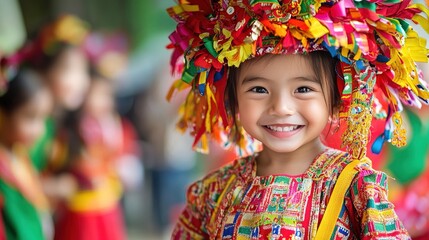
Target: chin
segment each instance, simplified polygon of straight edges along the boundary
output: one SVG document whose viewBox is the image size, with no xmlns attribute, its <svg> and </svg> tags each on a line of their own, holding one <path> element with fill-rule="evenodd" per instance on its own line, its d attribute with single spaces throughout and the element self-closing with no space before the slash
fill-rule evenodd
<svg viewBox="0 0 429 240">
<path fill-rule="evenodd" d="M 269 143 L 265 144 L 262 140 L 263 147 L 264 145 L 263 149 L 265 149 L 269 150 L 273 152 L 280 153 L 290 153 L 295 151 L 300 148 L 300 146 L 296 146 L 296 144 L 284 143 L 279 143 L 275 144 Z"/>
<path fill-rule="evenodd" d="M 71 102 L 66 102 L 63 104 L 66 109 L 69 110 L 76 110 L 80 107 L 81 103 L 82 102 L 72 101 L 74 102 L 69 101 Z"/>
<path fill-rule="evenodd" d="M 267 149 L 267 147 L 270 151 L 278 153 L 290 153 L 295 151 L 299 148 L 293 147 L 270 147 L 266 145 L 265 145 L 264 149 Z"/>
</svg>

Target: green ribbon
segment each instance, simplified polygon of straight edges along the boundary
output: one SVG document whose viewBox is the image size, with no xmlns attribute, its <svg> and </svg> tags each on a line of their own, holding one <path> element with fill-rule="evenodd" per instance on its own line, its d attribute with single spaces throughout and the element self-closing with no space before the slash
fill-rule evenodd
<svg viewBox="0 0 429 240">
<path fill-rule="evenodd" d="M 376 10 L 376 5 L 377 4 L 366 1 L 354 1 L 354 5 L 358 8 L 365 8 L 370 9 L 370 10 L 375 12 Z"/>
<path fill-rule="evenodd" d="M 190 84 L 195 77 L 198 72 L 198 70 L 196 66 L 195 65 L 193 60 L 192 60 L 185 66 L 187 66 L 185 70 L 184 70 L 182 74 L 182 78 L 181 79 L 185 82 L 189 84 Z"/>
<path fill-rule="evenodd" d="M 407 32 L 410 25 L 409 23 L 402 19 L 397 19 L 397 22 L 398 20 L 402 28 L 405 33 Z"/>
<path fill-rule="evenodd" d="M 406 32 L 405 32 L 403 27 L 401 23 L 402 22 L 400 22 L 396 19 L 391 18 L 387 18 L 388 21 L 392 23 L 395 27 L 397 32 L 401 34 L 402 36 L 406 36 Z"/>
<path fill-rule="evenodd" d="M 216 51 L 213 46 L 213 40 L 211 38 L 207 37 L 202 39 L 205 47 L 208 51 L 213 57 L 217 58 L 219 54 Z"/>
</svg>

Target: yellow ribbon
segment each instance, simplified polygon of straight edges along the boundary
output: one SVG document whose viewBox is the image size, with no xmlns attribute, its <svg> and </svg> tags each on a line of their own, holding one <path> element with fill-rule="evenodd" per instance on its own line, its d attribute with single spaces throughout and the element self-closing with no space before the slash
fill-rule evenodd
<svg viewBox="0 0 429 240">
<path fill-rule="evenodd" d="M 420 15 L 415 15 L 412 19 L 413 21 L 418 22 L 421 27 L 428 33 L 429 33 L 429 20 Z M 413 4 L 408 8 L 416 8 L 420 10 L 428 16 L 429 16 L 429 11 L 425 5 L 418 3 L 414 4 Z"/>
<path fill-rule="evenodd" d="M 173 95 L 176 91 L 183 91 L 183 90 L 191 87 L 190 85 L 185 82 L 181 79 L 177 79 L 179 80 L 175 80 L 175 81 L 170 88 L 166 96 L 166 98 L 169 102 L 170 101 Z"/>
<path fill-rule="evenodd" d="M 342 171 L 339 176 L 329 200 L 327 207 L 317 231 L 316 235 L 315 240 L 323 240 L 330 239 L 334 229 L 342 207 L 344 199 L 345 194 L 350 187 L 351 183 L 355 176 L 358 171 L 355 167 L 361 162 L 358 160 L 354 160 L 347 165 Z"/>
<path fill-rule="evenodd" d="M 175 14 L 179 15 L 180 14 L 184 12 L 195 12 L 199 11 L 199 9 L 198 5 L 180 4 L 172 7 L 171 8 Z"/>
<path fill-rule="evenodd" d="M 428 49 L 426 49 L 426 39 L 419 37 L 418 33 L 412 29 L 410 28 L 407 32 L 407 38 L 406 38 L 404 47 L 406 50 L 407 48 L 410 55 L 414 61 L 419 62 L 427 62 L 428 60 Z"/>
<path fill-rule="evenodd" d="M 205 122 L 206 126 L 206 132 L 211 132 L 212 128 L 212 119 L 211 115 L 212 105 L 212 101 L 214 101 L 215 102 L 213 93 L 212 92 L 210 88 L 207 88 L 206 92 L 207 98 L 207 109 Z"/>
<path fill-rule="evenodd" d="M 306 36 L 316 39 L 321 37 L 329 33 L 329 30 L 322 24 L 321 24 L 319 20 L 313 17 L 304 21 L 309 28 L 307 33 L 306 31 Z"/>
</svg>

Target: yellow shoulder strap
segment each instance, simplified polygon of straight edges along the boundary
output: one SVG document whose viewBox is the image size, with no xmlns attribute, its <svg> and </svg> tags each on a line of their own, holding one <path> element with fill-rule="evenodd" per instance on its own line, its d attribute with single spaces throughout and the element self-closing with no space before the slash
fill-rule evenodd
<svg viewBox="0 0 429 240">
<path fill-rule="evenodd" d="M 316 235 L 315 240 L 323 240 L 330 239 L 332 234 L 341 210 L 343 203 L 345 194 L 358 170 L 354 167 L 361 162 L 358 160 L 354 160 L 347 165 L 340 174 L 337 181 L 335 185 L 323 217 L 317 231 Z"/>
</svg>

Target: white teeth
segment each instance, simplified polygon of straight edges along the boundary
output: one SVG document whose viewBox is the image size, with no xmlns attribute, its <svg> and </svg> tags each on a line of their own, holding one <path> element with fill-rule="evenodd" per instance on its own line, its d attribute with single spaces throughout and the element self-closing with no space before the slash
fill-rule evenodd
<svg viewBox="0 0 429 240">
<path fill-rule="evenodd" d="M 266 127 L 273 131 L 280 132 L 289 132 L 295 130 L 300 126 L 297 125 L 293 126 L 289 126 L 283 127 L 273 126 L 267 125 Z"/>
</svg>

